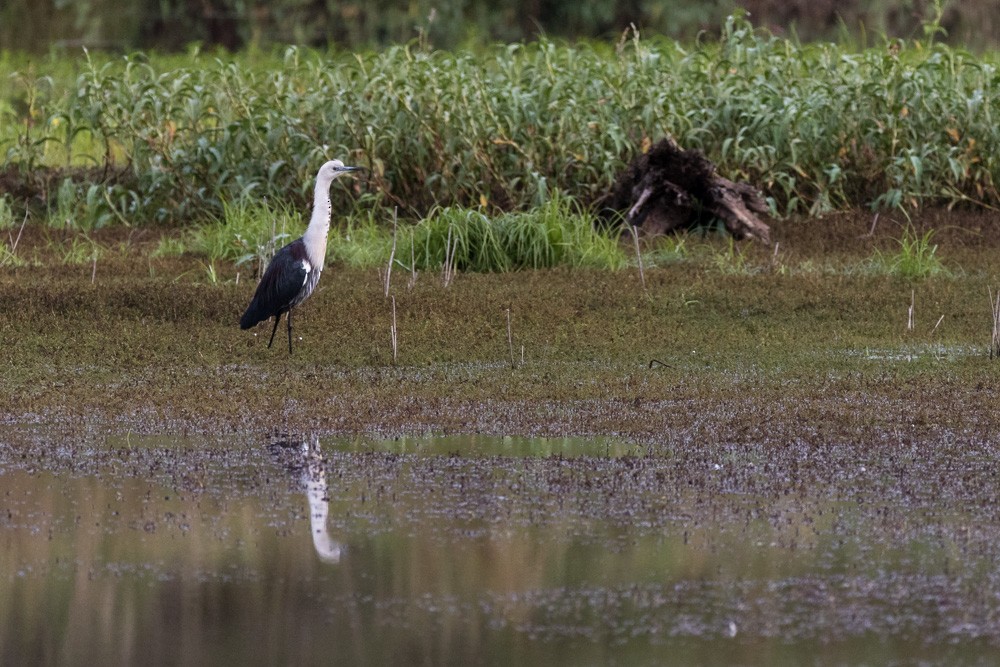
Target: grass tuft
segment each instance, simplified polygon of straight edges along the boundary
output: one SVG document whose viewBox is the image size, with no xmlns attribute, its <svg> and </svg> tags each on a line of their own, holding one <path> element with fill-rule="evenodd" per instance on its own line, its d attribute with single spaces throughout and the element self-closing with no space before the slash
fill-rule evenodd
<svg viewBox="0 0 1000 667">
<path fill-rule="evenodd" d="M 938 246 L 932 242 L 934 231 L 930 230 L 920 235 L 911 226 L 907 226 L 898 240 L 898 251 L 892 252 L 877 251 L 869 264 L 876 271 L 903 278 L 920 279 L 944 273 L 946 270 L 937 254 Z"/>
<path fill-rule="evenodd" d="M 163 236 L 158 241 L 156 246 L 149 256 L 154 259 L 183 256 L 189 249 L 184 239 L 168 236 Z"/>
<path fill-rule="evenodd" d="M 557 196 L 532 211 L 510 213 L 491 219 L 481 211 L 456 207 L 442 207 L 401 235 L 399 256 L 413 258 L 417 269 L 432 270 L 444 268 L 447 262 L 452 269 L 460 271 L 493 272 L 553 267 L 559 265 L 613 269 L 621 269 L 629 264 L 619 245 L 617 231 L 603 231 L 595 227 L 593 217 L 579 208 L 571 198 Z"/>
<path fill-rule="evenodd" d="M 387 263 L 392 249 L 392 238 L 388 231 L 378 223 L 374 213 L 369 211 L 351 216 L 343 226 L 332 228 L 329 236 L 327 254 L 329 261 L 341 262 L 351 267 L 364 268 L 379 267 Z"/>
<path fill-rule="evenodd" d="M 232 203 L 224 203 L 222 223 L 212 222 L 198 226 L 191 232 L 189 246 L 192 251 L 207 256 L 210 261 L 225 260 L 239 265 L 255 261 L 259 276 L 277 249 L 302 232 L 301 216 L 291 206 L 281 203 L 257 202 L 244 198 Z"/>
</svg>

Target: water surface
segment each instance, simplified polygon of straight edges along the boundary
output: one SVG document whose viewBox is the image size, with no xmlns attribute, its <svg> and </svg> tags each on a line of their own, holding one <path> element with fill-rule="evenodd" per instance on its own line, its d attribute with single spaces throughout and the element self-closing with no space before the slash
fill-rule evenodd
<svg viewBox="0 0 1000 667">
<path fill-rule="evenodd" d="M 878 454 L 851 444 L 820 449 L 794 443 L 783 449 L 707 444 L 652 458 L 614 439 L 412 438 L 387 440 L 287 438 L 264 440 L 37 434 L 0 445 L 0 565 L 0 659 L 3 663 L 420 664 L 529 663 L 584 664 L 871 662 L 930 660 L 986 661 L 1000 648 L 1000 525 L 994 500 L 996 482 L 989 443 L 942 444 L 931 453 L 904 445 Z"/>
</svg>

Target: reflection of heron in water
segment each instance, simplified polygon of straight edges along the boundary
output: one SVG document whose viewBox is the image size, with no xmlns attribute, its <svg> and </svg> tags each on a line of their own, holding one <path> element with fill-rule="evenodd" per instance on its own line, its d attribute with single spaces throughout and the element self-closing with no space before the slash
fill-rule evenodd
<svg viewBox="0 0 1000 667">
<path fill-rule="evenodd" d="M 318 437 L 313 436 L 308 440 L 285 439 L 268 445 L 272 455 L 294 474 L 298 475 L 299 481 L 305 489 L 310 509 L 310 527 L 314 546 L 317 554 L 322 561 L 330 563 L 339 563 L 344 546 L 331 537 L 327 524 L 329 506 L 328 485 L 324 460 L 319 444 Z"/>
</svg>

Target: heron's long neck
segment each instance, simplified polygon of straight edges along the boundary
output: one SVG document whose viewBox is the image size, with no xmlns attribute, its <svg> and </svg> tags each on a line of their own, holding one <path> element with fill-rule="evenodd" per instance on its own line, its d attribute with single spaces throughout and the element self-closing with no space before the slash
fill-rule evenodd
<svg viewBox="0 0 1000 667">
<path fill-rule="evenodd" d="M 303 241 L 310 260 L 314 267 L 322 269 L 325 262 L 327 240 L 332 212 L 329 191 L 330 183 L 316 182 L 312 214 L 309 225 L 303 237 Z"/>
</svg>

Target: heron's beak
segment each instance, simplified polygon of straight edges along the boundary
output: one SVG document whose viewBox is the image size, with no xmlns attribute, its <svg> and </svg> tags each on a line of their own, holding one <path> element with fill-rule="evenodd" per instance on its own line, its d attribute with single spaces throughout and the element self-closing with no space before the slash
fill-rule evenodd
<svg viewBox="0 0 1000 667">
<path fill-rule="evenodd" d="M 338 169 L 338 171 L 346 172 L 357 171 L 362 171 L 366 169 L 364 167 L 352 166 L 343 166 Z"/>
</svg>

